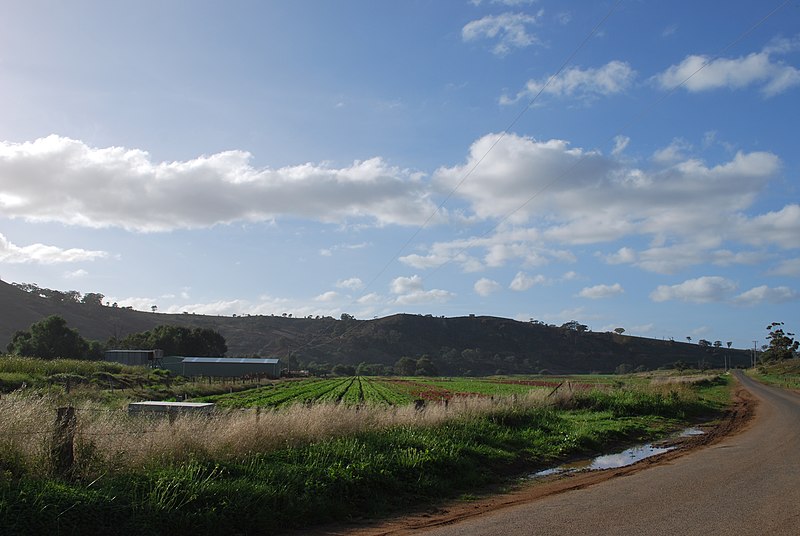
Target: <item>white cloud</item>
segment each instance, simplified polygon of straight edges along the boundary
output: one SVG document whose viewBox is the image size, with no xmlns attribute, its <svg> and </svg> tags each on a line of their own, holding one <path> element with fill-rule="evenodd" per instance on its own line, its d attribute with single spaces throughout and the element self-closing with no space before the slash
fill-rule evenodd
<svg viewBox="0 0 800 536">
<path fill-rule="evenodd" d="M 796 258 L 792 259 L 787 259 L 782 261 L 768 273 L 771 275 L 791 276 L 800 277 L 800 258 Z"/>
<path fill-rule="evenodd" d="M 315 301 L 324 302 L 329 302 L 333 301 L 339 297 L 338 293 L 334 291 L 328 291 L 319 295 L 314 298 Z"/>
<path fill-rule="evenodd" d="M 515 103 L 522 99 L 529 99 L 541 93 L 559 97 L 572 97 L 580 99 L 594 98 L 611 95 L 623 92 L 629 88 L 636 76 L 636 72 L 625 62 L 614 60 L 599 68 L 587 68 L 573 67 L 565 70 L 552 80 L 548 77 L 537 80 L 532 79 L 527 82 L 525 88 L 517 93 L 514 97 L 504 96 L 500 97 L 500 103 L 505 105 Z"/>
<path fill-rule="evenodd" d="M 734 301 L 741 304 L 749 305 L 753 305 L 766 302 L 775 304 L 779 303 L 783 303 L 800 299 L 800 293 L 787 287 L 783 286 L 773 288 L 764 285 L 755 287 L 738 295 Z"/>
<path fill-rule="evenodd" d="M 440 289 L 433 289 L 427 291 L 421 290 L 402 295 L 396 298 L 395 303 L 401 305 L 411 305 L 437 303 L 443 303 L 448 301 L 455 295 L 448 291 Z"/>
<path fill-rule="evenodd" d="M 510 289 L 519 292 L 527 290 L 533 286 L 539 284 L 545 284 L 549 281 L 543 275 L 539 274 L 535 276 L 530 276 L 520 270 L 515 276 L 509 286 Z"/>
<path fill-rule="evenodd" d="M 673 35 L 677 32 L 678 27 L 676 24 L 672 24 L 666 27 L 665 27 L 663 31 L 662 32 L 662 37 L 669 37 Z"/>
<path fill-rule="evenodd" d="M 474 141 L 464 165 L 437 169 L 433 179 L 444 191 L 454 188 L 469 170 L 474 170 L 455 193 L 466 201 L 478 219 L 503 219 L 506 223 L 496 233 L 509 235 L 508 226 L 526 224 L 532 226 L 514 232 L 526 234 L 519 240 L 501 240 L 496 236 L 464 243 L 464 248 L 487 247 L 486 263 L 507 258 L 511 248 L 537 252 L 548 248 L 547 244 L 583 244 L 609 242 L 629 236 L 650 235 L 656 244 L 669 241 L 690 243 L 716 247 L 725 240 L 741 243 L 743 235 L 752 243 L 793 245 L 800 239 L 800 233 L 795 232 L 800 212 L 792 204 L 781 211 L 760 216 L 745 216 L 743 211 L 751 206 L 766 184 L 780 172 L 781 162 L 776 155 L 766 152 L 737 153 L 727 161 L 714 165 L 689 158 L 651 169 L 634 167 L 596 152 L 571 147 L 565 140 L 540 141 L 512 134 L 491 134 Z M 759 225 L 775 232 L 760 232 Z M 440 243 L 439 251 L 448 249 Z"/>
<path fill-rule="evenodd" d="M 390 285 L 390 291 L 394 294 L 404 294 L 421 290 L 423 289 L 423 283 L 422 278 L 418 275 L 413 275 L 415 276 L 407 277 L 402 276 L 393 279 Z"/>
<path fill-rule="evenodd" d="M 624 288 L 618 283 L 611 285 L 606 285 L 602 284 L 583 288 L 578 294 L 580 297 L 592 299 L 601 299 L 615 296 L 624 293 Z"/>
<path fill-rule="evenodd" d="M 67 272 L 64 275 L 65 278 L 70 279 L 76 279 L 83 278 L 89 275 L 89 272 L 83 269 L 78 269 L 78 270 Z"/>
<path fill-rule="evenodd" d="M 392 280 L 390 284 L 390 291 L 397 296 L 393 302 L 397 304 L 404 305 L 434 303 L 440 303 L 445 302 L 454 296 L 451 292 L 439 289 L 424 290 L 423 281 L 420 276 L 416 275 L 409 277 L 398 277 Z"/>
<path fill-rule="evenodd" d="M 800 204 L 790 204 L 779 210 L 769 212 L 765 214 L 750 218 L 740 216 L 734 226 L 740 238 L 747 243 L 758 245 L 775 244 L 783 248 L 790 249 L 800 248 Z"/>
<path fill-rule="evenodd" d="M 691 145 L 683 139 L 676 138 L 666 147 L 656 150 L 653 155 L 653 160 L 658 163 L 663 164 L 672 164 L 687 159 L 686 152 L 691 149 Z"/>
<path fill-rule="evenodd" d="M 379 224 L 417 225 L 436 210 L 418 174 L 389 166 L 380 158 L 358 161 L 347 167 L 337 168 L 311 163 L 277 169 L 255 168 L 250 163 L 251 154 L 241 151 L 228 151 L 180 162 L 152 162 L 149 154 L 141 150 L 118 147 L 94 148 L 76 140 L 53 135 L 25 143 L 0 142 L 0 210 L 6 217 L 100 228 L 117 227 L 139 231 L 159 231 L 208 227 L 238 221 L 269 221 L 282 216 L 301 217 L 323 222 L 341 222 L 350 219 L 362 219 Z M 447 216 L 441 210 L 436 217 L 441 221 Z"/>
<path fill-rule="evenodd" d="M 336 281 L 336 288 L 342 288 L 347 289 L 353 291 L 363 288 L 364 284 L 362 280 L 358 277 L 354 277 L 343 280 Z"/>
<path fill-rule="evenodd" d="M 622 247 L 615 253 L 607 255 L 603 257 L 605 261 L 609 264 L 629 264 L 635 262 L 637 258 L 637 254 L 632 248 L 626 247 Z"/>
<path fill-rule="evenodd" d="M 25 246 L 18 246 L 9 241 L 4 235 L 0 233 L 0 262 L 11 263 L 25 263 L 54 264 L 90 261 L 109 257 L 108 253 L 103 251 L 95 251 L 76 248 L 65 249 L 55 246 L 38 243 Z"/>
<path fill-rule="evenodd" d="M 614 136 L 614 147 L 612 150 L 612 156 L 618 157 L 626 149 L 630 142 L 630 138 L 626 136 L 622 135 Z"/>
<path fill-rule="evenodd" d="M 482 297 L 486 297 L 499 290 L 502 288 L 500 284 L 493 280 L 486 278 L 482 278 L 475 282 L 474 287 L 475 292 Z"/>
<path fill-rule="evenodd" d="M 699 303 L 718 302 L 726 300 L 731 293 L 735 291 L 737 286 L 734 282 L 722 277 L 716 276 L 705 276 L 699 278 L 687 280 L 682 283 L 670 286 L 664 285 L 658 286 L 656 290 L 651 293 L 650 297 L 653 301 L 660 302 L 674 300 Z"/>
<path fill-rule="evenodd" d="M 775 41 L 759 52 L 736 58 L 712 58 L 702 55 L 690 55 L 678 64 L 672 66 L 653 78 L 664 89 L 671 90 L 683 82 L 683 87 L 692 93 L 723 88 L 732 89 L 741 89 L 751 86 L 758 86 L 762 94 L 766 97 L 774 96 L 800 84 L 800 70 L 779 60 L 775 60 L 772 56 L 787 52 L 792 46 L 789 41 Z"/>
<path fill-rule="evenodd" d="M 520 13 L 508 13 L 497 15 L 488 15 L 480 19 L 469 22 L 462 29 L 462 37 L 464 41 L 473 41 L 486 38 L 497 41 L 492 50 L 494 54 L 501 56 L 508 54 L 514 48 L 524 48 L 539 42 L 538 37 L 528 32 L 528 26 L 535 24 L 542 13 L 535 15 Z"/>
<path fill-rule="evenodd" d="M 358 298 L 357 302 L 362 305 L 366 305 L 382 303 L 383 299 L 381 295 L 377 293 L 370 293 Z"/>
</svg>

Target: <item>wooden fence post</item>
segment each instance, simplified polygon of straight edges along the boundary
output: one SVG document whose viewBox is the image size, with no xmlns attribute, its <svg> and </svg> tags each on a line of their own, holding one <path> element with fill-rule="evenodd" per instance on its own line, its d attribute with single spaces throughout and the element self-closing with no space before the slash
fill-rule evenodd
<svg viewBox="0 0 800 536">
<path fill-rule="evenodd" d="M 57 408 L 55 426 L 51 453 L 51 457 L 55 473 L 62 476 L 67 476 L 71 472 L 74 462 L 74 436 L 77 423 L 76 420 L 75 408 L 71 406 Z"/>
</svg>

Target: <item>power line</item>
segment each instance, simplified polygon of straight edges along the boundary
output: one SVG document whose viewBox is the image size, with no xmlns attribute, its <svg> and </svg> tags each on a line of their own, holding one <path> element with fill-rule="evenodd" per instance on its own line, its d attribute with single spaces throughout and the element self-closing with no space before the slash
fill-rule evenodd
<svg viewBox="0 0 800 536">
<path fill-rule="evenodd" d="M 601 26 L 606 22 L 618 7 L 622 0 L 617 0 L 606 14 L 591 30 L 562 63 L 556 72 L 550 76 L 546 82 L 522 110 L 518 113 L 501 134 L 449 192 L 437 207 L 405 242 L 394 255 L 368 283 L 365 287 L 359 299 L 365 295 L 367 291 L 399 257 L 405 250 L 427 226 L 431 221 L 443 208 L 455 193 L 474 172 L 502 140 L 535 103 L 548 87 L 552 83 L 598 31 Z"/>
<path fill-rule="evenodd" d="M 786 0 L 755 23 L 733 41 L 727 45 L 711 58 L 706 60 L 693 72 L 666 93 L 636 114 L 605 141 L 611 141 L 623 133 L 623 131 L 644 118 L 663 102 L 686 84 L 690 80 L 709 65 L 718 59 L 726 52 L 743 40 L 781 9 L 792 1 Z M 472 240 L 465 246 L 434 269 L 431 274 L 435 274 L 440 268 L 450 263 L 466 251 L 472 248 L 477 241 L 484 238 L 495 231 L 515 214 L 524 208 L 548 189 L 565 178 L 569 172 L 585 161 L 593 153 L 585 151 L 582 156 L 565 169 L 552 180 L 544 185 L 521 204 L 511 211 L 507 213 L 493 226 L 477 238 Z"/>
</svg>

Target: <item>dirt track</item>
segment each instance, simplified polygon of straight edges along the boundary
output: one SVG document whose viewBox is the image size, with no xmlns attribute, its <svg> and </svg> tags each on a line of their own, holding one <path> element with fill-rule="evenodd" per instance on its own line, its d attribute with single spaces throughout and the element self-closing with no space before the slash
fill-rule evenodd
<svg viewBox="0 0 800 536">
<path fill-rule="evenodd" d="M 388 535 L 421 534 L 432 536 L 481 535 L 503 535 L 702 534 L 800 535 L 800 395 L 763 386 L 739 375 L 742 387 L 737 394 L 737 404 L 722 425 L 710 434 L 687 440 L 679 449 L 626 468 L 557 478 L 548 482 L 529 485 L 512 493 L 469 503 L 459 503 L 431 514 L 401 518 L 378 525 L 330 530 L 326 534 Z"/>
</svg>

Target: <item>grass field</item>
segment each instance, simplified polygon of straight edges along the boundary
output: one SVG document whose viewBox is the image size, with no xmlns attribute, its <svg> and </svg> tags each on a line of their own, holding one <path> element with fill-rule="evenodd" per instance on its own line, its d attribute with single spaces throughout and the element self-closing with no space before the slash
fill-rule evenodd
<svg viewBox="0 0 800 536">
<path fill-rule="evenodd" d="M 719 410 L 726 402 L 727 380 L 710 377 L 665 379 L 652 383 L 637 377 L 624 381 L 617 377 L 600 382 L 598 388 L 568 387 L 590 382 L 569 379 L 556 391 L 541 378 L 511 378 L 381 379 L 358 377 L 276 382 L 270 386 L 215 397 L 219 405 L 230 408 L 211 417 L 182 417 L 174 421 L 131 418 L 123 412 L 87 400 L 78 406 L 74 443 L 74 463 L 67 474 L 56 475 L 51 457 L 56 397 L 29 391 L 0 397 L 0 520 L 8 534 L 264 534 L 359 516 L 379 516 L 473 492 L 577 454 L 601 451 L 609 443 L 641 440 L 664 434 L 689 418 Z M 429 391 L 451 394 L 449 405 L 432 397 L 422 410 L 406 403 Z"/>
</svg>

